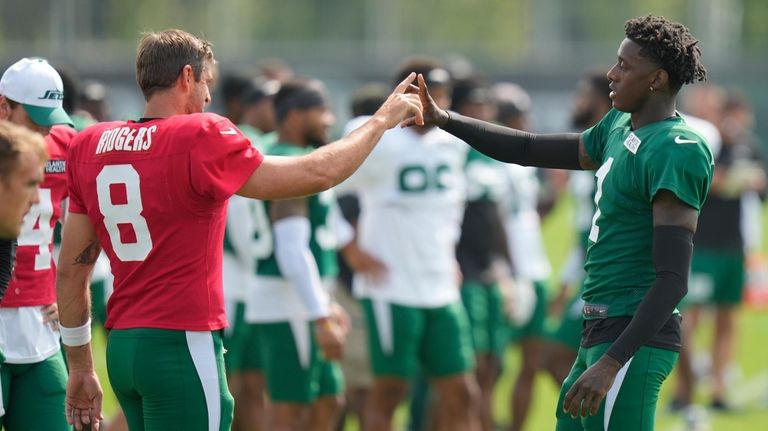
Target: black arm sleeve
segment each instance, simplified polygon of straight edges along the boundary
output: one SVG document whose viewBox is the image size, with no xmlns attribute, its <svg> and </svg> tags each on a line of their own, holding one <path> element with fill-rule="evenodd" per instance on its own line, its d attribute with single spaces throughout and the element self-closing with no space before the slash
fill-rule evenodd
<svg viewBox="0 0 768 431">
<path fill-rule="evenodd" d="M 13 268 L 15 261 L 16 240 L 8 240 L 2 239 L 0 242 L 0 300 L 2 300 L 12 276 Z"/>
<path fill-rule="evenodd" d="M 627 327 L 609 349 L 606 354 L 623 365 L 636 353 L 639 348 L 650 340 L 664 325 L 668 321 L 677 305 L 687 292 L 688 276 L 690 269 L 693 247 L 692 238 L 693 234 L 690 230 L 677 226 L 655 226 L 653 237 L 653 258 L 656 268 L 656 280 L 639 305 L 634 316 Z"/>
<path fill-rule="evenodd" d="M 441 128 L 464 141 L 482 153 L 497 160 L 521 165 L 560 169 L 581 170 L 582 168 L 579 162 L 579 146 L 580 134 L 574 133 L 552 134 L 534 134 L 489 123 L 450 112 L 448 121 Z"/>
</svg>

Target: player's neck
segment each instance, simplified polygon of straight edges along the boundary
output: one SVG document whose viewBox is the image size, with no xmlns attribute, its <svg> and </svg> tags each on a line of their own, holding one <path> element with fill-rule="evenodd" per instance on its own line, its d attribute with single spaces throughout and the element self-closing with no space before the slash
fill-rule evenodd
<svg viewBox="0 0 768 431">
<path fill-rule="evenodd" d="M 162 92 L 153 95 L 146 103 L 143 118 L 167 118 L 174 115 L 186 114 L 185 103 L 167 92 Z"/>
<path fill-rule="evenodd" d="M 660 98 L 658 99 L 651 99 L 638 111 L 631 113 L 631 121 L 633 130 L 636 130 L 647 125 L 657 122 L 662 121 L 675 115 L 675 99 Z"/>
</svg>

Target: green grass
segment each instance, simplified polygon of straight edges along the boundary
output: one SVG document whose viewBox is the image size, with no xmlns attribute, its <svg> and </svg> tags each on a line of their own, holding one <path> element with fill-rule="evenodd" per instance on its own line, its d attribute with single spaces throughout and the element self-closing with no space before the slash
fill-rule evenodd
<svg viewBox="0 0 768 431">
<path fill-rule="evenodd" d="M 711 431 L 754 430 L 766 428 L 768 423 L 768 345 L 765 338 L 768 333 L 768 313 L 764 310 L 750 309 L 745 307 L 740 317 L 738 346 L 734 359 L 735 366 L 734 381 L 730 395 L 731 399 L 738 402 L 738 410 L 728 414 L 710 415 Z M 572 212 L 570 199 L 564 198 L 555 208 L 543 225 L 545 243 L 556 275 L 566 257 L 573 240 L 573 234 L 570 221 Z M 547 375 L 540 373 L 537 379 L 526 430 L 539 431 L 554 429 L 554 412 L 559 389 Z M 517 348 L 512 348 L 506 353 L 505 370 L 497 386 L 494 402 L 496 416 L 499 423 L 506 424 L 509 420 L 508 400 L 512 385 L 519 366 L 519 352 Z M 675 382 L 675 374 L 663 385 L 657 418 L 657 431 L 685 431 L 686 427 L 681 416 L 668 414 L 666 410 Z M 110 417 L 117 405 L 108 383 L 104 361 L 104 335 L 98 330 L 94 335 L 95 362 L 105 390 L 104 409 L 106 417 Z M 698 349 L 707 349 L 711 339 L 711 322 L 705 321 L 696 335 Z M 703 403 L 708 402 L 706 386 L 702 384 L 696 395 L 696 401 Z M 768 210 L 764 210 L 764 233 L 766 237 L 764 244 L 768 244 Z M 405 421 L 405 412 L 401 409 L 398 415 L 400 424 Z M 348 431 L 358 430 L 356 424 L 350 422 L 347 427 Z"/>
</svg>

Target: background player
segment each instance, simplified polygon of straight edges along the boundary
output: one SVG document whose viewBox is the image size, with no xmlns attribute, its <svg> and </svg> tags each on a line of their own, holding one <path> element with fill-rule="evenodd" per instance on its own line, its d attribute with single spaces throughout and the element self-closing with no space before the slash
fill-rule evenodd
<svg viewBox="0 0 768 431">
<path fill-rule="evenodd" d="M 38 188 L 43 179 L 43 168 L 47 158 L 47 151 L 42 136 L 7 121 L 0 120 L 0 200 L 4 203 L 0 208 L 0 299 L 2 299 L 10 281 L 15 260 L 16 238 L 20 233 L 23 222 L 23 218 L 32 205 L 39 202 Z M 0 364 L 2 361 L 2 351 L 0 351 Z M 0 416 L 4 410 L 0 408 Z"/>
<path fill-rule="evenodd" d="M 480 414 L 483 430 L 493 430 L 492 401 L 495 385 L 501 373 L 501 366 L 509 334 L 504 302 L 500 284 L 511 282 L 510 259 L 507 246 L 507 237 L 500 205 L 503 200 L 507 178 L 505 165 L 471 148 L 468 154 L 465 166 L 467 197 L 457 250 L 457 258 L 463 278 L 461 295 L 470 323 L 476 363 L 476 376 L 481 395 Z M 457 113 L 486 121 L 495 121 L 496 107 L 490 87 L 479 78 L 475 77 L 454 82 L 451 108 Z"/>
<path fill-rule="evenodd" d="M 0 80 L 0 119 L 10 121 L 45 135 L 48 157 L 44 170 L 44 180 L 40 186 L 38 202 L 25 215 L 17 250 L 14 276 L 0 305 L 0 349 L 5 355 L 6 364 L 1 370 L 3 397 L 6 413 L 2 420 L 3 428 L 9 430 L 26 429 L 69 430 L 64 413 L 64 402 L 67 373 L 60 347 L 55 289 L 56 268 L 53 259 L 53 229 L 63 215 L 62 204 L 67 194 L 65 165 L 66 147 L 76 132 L 69 126 L 72 122 L 62 106 L 64 88 L 59 73 L 43 59 L 24 58 L 9 67 Z"/>
<path fill-rule="evenodd" d="M 547 302 L 547 281 L 551 273 L 551 268 L 543 243 L 539 210 L 541 185 L 536 168 L 513 165 L 505 165 L 505 172 L 504 219 L 510 256 L 515 268 L 515 285 L 511 292 L 509 303 L 510 328 L 509 341 L 520 346 L 521 366 L 512 390 L 510 408 L 512 415 L 509 430 L 516 431 L 523 429 L 533 397 L 535 377 L 540 366 Z M 509 83 L 499 83 L 492 88 L 498 108 L 497 121 L 502 125 L 522 130 L 529 130 L 531 126 L 530 113 L 532 106 L 531 98 L 521 86 Z M 552 204 L 544 205 L 543 213 L 551 209 Z"/>
<path fill-rule="evenodd" d="M 355 294 L 361 298 L 366 319 L 374 382 L 365 412 L 368 431 L 390 430 L 395 409 L 408 393 L 409 381 L 420 371 L 430 378 L 438 396 L 437 427 L 442 430 L 476 430 L 479 426 L 477 412 L 478 393 L 472 370 L 474 364 L 468 322 L 459 294 L 460 277 L 455 259 L 455 244 L 458 238 L 464 199 L 463 169 L 467 148 L 464 144 L 435 128 L 396 129 L 385 134 L 377 148 L 357 173 L 340 186 L 340 191 L 356 191 L 361 203 L 361 217 L 358 224 L 358 240 L 361 248 L 381 261 L 387 269 L 384 279 L 355 277 Z M 439 103 L 446 108 L 450 102 L 450 75 L 440 65 L 430 59 L 413 59 L 402 64 L 395 77 L 407 76 L 411 70 L 421 71 L 437 91 Z"/>
<path fill-rule="evenodd" d="M 66 413 L 77 429 L 101 418 L 101 388 L 93 368 L 86 280 L 102 246 L 109 257 L 116 284 L 109 303 L 108 373 L 131 428 L 227 429 L 232 421 L 232 398 L 225 386 L 220 331 L 226 324 L 221 286 L 221 258 L 226 200 L 234 193 L 260 199 L 288 198 L 320 192 L 344 180 L 364 160 L 385 130 L 398 124 L 408 112 L 420 115 L 420 102 L 415 96 L 402 94 L 414 75 L 403 81 L 376 114 L 354 133 L 305 157 L 263 157 L 231 122 L 214 114 L 200 114 L 209 101 L 214 60 L 211 44 L 179 29 L 146 34 L 139 43 L 136 65 L 137 80 L 146 100 L 143 121 L 103 123 L 80 133 L 69 150 L 68 171 L 71 205 L 64 231 L 60 261 L 58 287 L 63 342 L 66 346 L 70 372 Z"/>
<path fill-rule="evenodd" d="M 680 319 L 674 308 L 685 294 L 697 219 L 712 177 L 712 156 L 702 136 L 688 126 L 675 110 L 676 97 L 683 84 L 706 79 L 706 71 L 701 64 L 698 42 L 683 25 L 648 15 L 625 22 L 625 38 L 620 44 L 617 62 L 608 72 L 614 109 L 595 126 L 582 134 L 531 134 L 486 123 L 442 111 L 429 96 L 423 77 L 419 77 L 419 92 L 423 101 L 426 124 L 436 124 L 483 152 L 502 161 L 553 168 L 597 169 L 596 211 L 592 225 L 586 265 L 587 277 L 583 294 L 586 323 L 577 360 L 563 386 L 558 407 L 558 430 L 585 429 L 653 429 L 659 388 L 674 366 L 680 346 Z"/>
<path fill-rule="evenodd" d="M 263 203 L 236 195 L 229 199 L 224 245 L 223 270 L 223 284 L 227 313 L 232 322 L 225 332 L 224 345 L 227 350 L 225 357 L 228 385 L 235 401 L 233 430 L 238 431 L 257 431 L 262 429 L 264 421 L 265 388 L 261 370 L 260 349 L 258 343 L 248 343 L 250 330 L 245 319 L 245 302 L 247 289 L 253 284 L 256 259 L 265 257 L 271 246 L 271 237 L 259 235 L 256 225 L 263 222 Z M 261 153 L 266 153 L 276 140 L 275 121 L 273 98 L 280 85 L 277 81 L 257 77 L 248 80 L 241 86 L 238 127 Z"/>
<path fill-rule="evenodd" d="M 716 411 L 726 411 L 731 408 L 726 401 L 728 385 L 726 377 L 736 341 L 736 316 L 743 297 L 746 280 L 746 262 L 748 253 L 760 249 L 761 232 L 751 232 L 752 226 L 759 226 L 750 213 L 751 204 L 760 207 L 760 195 L 765 195 L 766 175 L 759 144 L 750 133 L 753 118 L 748 104 L 741 94 L 728 93 L 719 87 L 708 86 L 690 95 L 688 101 L 697 105 L 699 112 L 709 108 L 710 112 L 700 112 L 715 121 L 721 133 L 722 145 L 716 159 L 714 176 L 710 193 L 699 220 L 699 228 L 694 238 L 696 246 L 692 262 L 691 288 L 685 302 L 687 306 L 684 330 L 686 343 L 680 358 L 678 391 L 672 405 L 673 410 L 685 407 L 692 402 L 696 380 L 694 370 L 694 331 L 698 325 L 703 306 L 714 307 L 713 343 L 710 357 L 712 383 L 709 406 Z"/>
<path fill-rule="evenodd" d="M 257 345 L 261 353 L 261 365 L 270 398 L 271 429 L 329 431 L 335 429 L 343 401 L 343 379 L 338 361 L 342 356 L 346 325 L 339 324 L 344 319 L 333 305 L 330 292 L 338 271 L 336 251 L 337 243 L 334 213 L 337 209 L 334 193 L 330 190 L 309 197 L 263 202 L 262 213 L 256 230 L 267 239 L 265 243 L 268 247 L 258 260 L 256 281 L 247 290 L 246 320 L 251 326 L 247 349 Z M 283 156 L 298 156 L 307 154 L 327 142 L 328 132 L 335 119 L 330 109 L 326 88 L 318 81 L 296 79 L 283 84 L 274 99 L 278 130 L 278 143 L 270 147 L 269 154 Z"/>
</svg>

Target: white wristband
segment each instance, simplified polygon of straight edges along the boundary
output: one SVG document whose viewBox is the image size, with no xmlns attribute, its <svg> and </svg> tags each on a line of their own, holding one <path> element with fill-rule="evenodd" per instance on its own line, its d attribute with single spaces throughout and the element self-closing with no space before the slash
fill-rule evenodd
<svg viewBox="0 0 768 431">
<path fill-rule="evenodd" d="M 62 326 L 59 327 L 61 336 L 61 340 L 64 345 L 74 347 L 81 346 L 87 344 L 91 341 L 91 321 L 90 317 L 85 324 L 79 327 L 69 328 Z"/>
</svg>

